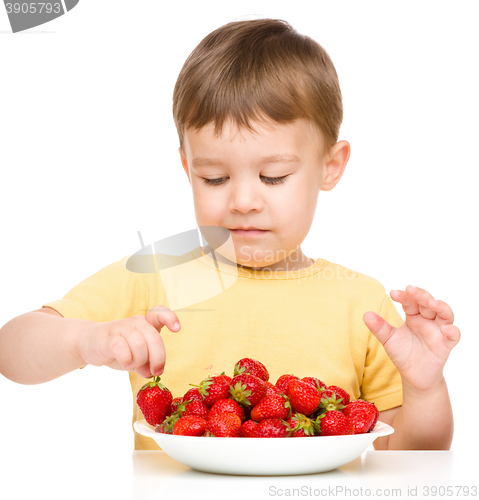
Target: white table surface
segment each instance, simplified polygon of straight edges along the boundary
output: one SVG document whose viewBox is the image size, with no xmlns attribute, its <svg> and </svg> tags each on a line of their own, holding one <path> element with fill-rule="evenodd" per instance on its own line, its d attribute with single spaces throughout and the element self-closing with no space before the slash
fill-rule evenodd
<svg viewBox="0 0 479 500">
<path fill-rule="evenodd" d="M 464 498 L 466 494 L 457 487 L 479 487 L 477 465 L 463 452 L 366 451 L 356 460 L 334 471 L 314 475 L 253 477 L 211 474 L 195 471 L 173 460 L 161 451 L 135 451 L 121 454 L 116 450 L 77 453 L 65 446 L 55 454 L 46 454 L 40 449 L 19 449 L 8 456 L 2 454 L 0 489 L 0 498 L 9 500 L 33 498 L 64 499 L 117 499 L 138 500 L 198 498 L 253 499 L 293 497 L 300 498 L 366 498 L 374 496 L 405 498 L 416 496 L 425 497 L 429 487 L 436 486 L 437 492 L 436 497 Z M 429 490 L 429 497 L 433 497 L 433 490 Z M 474 498 L 471 488 L 468 496 Z"/>
</svg>

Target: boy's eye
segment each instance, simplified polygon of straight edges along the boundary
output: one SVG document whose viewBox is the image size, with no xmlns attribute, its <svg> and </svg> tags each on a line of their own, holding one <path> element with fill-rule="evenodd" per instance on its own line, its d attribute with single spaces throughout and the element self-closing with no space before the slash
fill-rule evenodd
<svg viewBox="0 0 479 500">
<path fill-rule="evenodd" d="M 276 184 L 283 183 L 287 180 L 286 179 L 287 176 L 269 178 L 271 177 L 260 176 L 264 181 L 267 184 Z M 203 178 L 203 181 L 208 185 L 218 185 L 223 184 L 224 180 L 228 178 L 223 177 L 225 178 L 211 179 Z"/>
</svg>

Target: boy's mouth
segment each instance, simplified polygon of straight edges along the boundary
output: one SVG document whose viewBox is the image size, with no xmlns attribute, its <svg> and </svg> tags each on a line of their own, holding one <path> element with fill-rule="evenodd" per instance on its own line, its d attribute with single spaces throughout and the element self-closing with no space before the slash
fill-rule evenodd
<svg viewBox="0 0 479 500">
<path fill-rule="evenodd" d="M 269 231 L 257 228 L 251 227 L 247 228 L 239 227 L 240 228 L 230 229 L 231 232 L 238 235 L 247 236 L 256 236 L 264 234 Z"/>
</svg>

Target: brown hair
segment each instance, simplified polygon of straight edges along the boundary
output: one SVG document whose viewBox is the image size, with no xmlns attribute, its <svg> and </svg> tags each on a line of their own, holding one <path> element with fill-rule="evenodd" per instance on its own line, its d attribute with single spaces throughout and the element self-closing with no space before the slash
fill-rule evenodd
<svg viewBox="0 0 479 500">
<path fill-rule="evenodd" d="M 337 141 L 342 118 L 342 98 L 338 79 L 333 63 L 324 49 L 312 39 L 299 33 L 283 20 L 271 19 L 257 19 L 229 23 L 215 30 L 203 39 L 186 60 L 175 85 L 173 96 L 173 112 L 182 150 L 184 139 L 184 130 L 188 128 L 200 129 L 211 122 L 215 125 L 214 133 L 219 135 L 226 120 L 230 119 L 239 126 L 253 130 L 251 121 L 263 121 L 268 118 L 280 123 L 289 123 L 299 118 L 309 118 L 323 133 L 327 152 Z"/>
</svg>

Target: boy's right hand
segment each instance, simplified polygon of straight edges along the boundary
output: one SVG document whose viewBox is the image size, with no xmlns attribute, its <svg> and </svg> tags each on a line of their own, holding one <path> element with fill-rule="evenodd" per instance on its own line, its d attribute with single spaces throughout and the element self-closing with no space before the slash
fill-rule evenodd
<svg viewBox="0 0 479 500">
<path fill-rule="evenodd" d="M 181 326 L 177 315 L 167 307 L 158 305 L 148 311 L 146 316 L 134 316 L 120 320 L 93 324 L 91 328 L 83 331 L 78 342 L 78 351 L 85 364 L 90 364 L 96 366 L 108 366 L 113 369 L 133 371 L 146 378 L 163 373 L 166 355 L 163 341 L 160 332 L 164 325 L 173 332 L 178 332 Z"/>
</svg>

